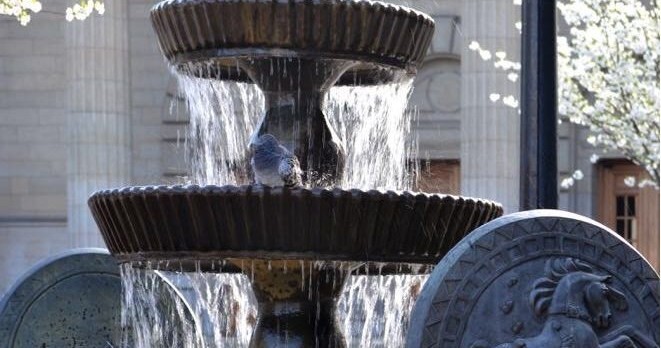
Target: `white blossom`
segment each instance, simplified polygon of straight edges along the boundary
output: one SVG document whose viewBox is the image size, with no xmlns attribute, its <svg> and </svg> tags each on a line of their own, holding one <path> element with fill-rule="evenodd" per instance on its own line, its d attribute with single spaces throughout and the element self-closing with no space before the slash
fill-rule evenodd
<svg viewBox="0 0 661 348">
<path fill-rule="evenodd" d="M 581 170 L 577 170 L 573 172 L 571 176 L 563 178 L 561 181 L 560 186 L 564 189 L 568 189 L 573 186 L 576 182 L 581 180 L 585 177 L 584 176 L 583 172 Z"/>
<path fill-rule="evenodd" d="M 96 10 L 99 15 L 103 15 L 105 12 L 105 5 L 103 2 L 99 1 L 95 1 L 94 5 L 94 9 Z"/>
<path fill-rule="evenodd" d="M 78 3 L 77 3 L 72 7 L 67 8 L 67 20 L 70 20 L 70 16 L 69 13 L 72 13 L 74 18 L 78 20 L 83 20 L 87 18 L 95 11 L 101 15 L 105 12 L 105 8 L 104 3 L 100 1 L 88 0 L 82 0 Z"/>
<path fill-rule="evenodd" d="M 496 93 L 492 93 L 489 95 L 489 99 L 493 102 L 495 102 L 499 100 L 501 96 L 500 94 Z"/>
<path fill-rule="evenodd" d="M 37 0 L 0 0 L 0 15 L 7 15 L 15 17 L 20 24 L 24 26 L 30 22 L 31 18 L 31 14 L 40 12 L 42 8 L 42 4 Z"/>
<path fill-rule="evenodd" d="M 576 180 L 581 180 L 585 177 L 584 176 L 583 172 L 579 169 L 580 170 L 576 170 L 572 175 L 572 179 L 573 178 Z"/>
<path fill-rule="evenodd" d="M 653 181 L 648 179 L 644 179 L 639 181 L 638 186 L 639 188 L 652 187 L 656 187 L 656 185 Z"/>
<path fill-rule="evenodd" d="M 479 49 L 479 54 L 482 59 L 486 61 L 486 60 L 490 60 L 492 57 L 491 52 L 488 50 L 483 49 Z"/>
<path fill-rule="evenodd" d="M 73 10 L 71 8 L 67 8 L 66 10 L 65 19 L 69 22 L 73 20 L 74 18 Z"/>
<path fill-rule="evenodd" d="M 519 102 L 514 96 L 510 95 L 503 98 L 503 104 L 505 104 L 507 106 L 514 108 L 518 108 L 519 104 Z"/>
<path fill-rule="evenodd" d="M 563 189 L 567 189 L 574 185 L 575 182 L 573 178 L 571 177 L 567 177 L 562 180 L 560 185 Z"/>
<path fill-rule="evenodd" d="M 0 15 L 7 15 L 15 17 L 18 22 L 25 27 L 31 20 L 31 14 L 38 13 L 42 10 L 42 3 L 38 0 L 0 0 Z M 65 19 L 70 22 L 74 19 L 83 20 L 91 15 L 95 11 L 101 16 L 105 11 L 105 6 L 103 1 L 83 0 L 79 0 L 79 2 L 70 7 L 65 10 Z"/>
</svg>

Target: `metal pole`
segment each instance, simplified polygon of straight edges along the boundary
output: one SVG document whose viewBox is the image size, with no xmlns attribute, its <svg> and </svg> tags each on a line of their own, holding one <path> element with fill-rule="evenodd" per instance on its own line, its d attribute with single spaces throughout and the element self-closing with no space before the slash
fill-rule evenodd
<svg viewBox="0 0 661 348">
<path fill-rule="evenodd" d="M 522 4 L 522 40 L 521 129 L 520 208 L 526 210 L 542 208 L 553 209 L 557 208 L 558 197 L 557 186 L 557 77 L 556 54 L 556 0 L 524 0 Z"/>
</svg>

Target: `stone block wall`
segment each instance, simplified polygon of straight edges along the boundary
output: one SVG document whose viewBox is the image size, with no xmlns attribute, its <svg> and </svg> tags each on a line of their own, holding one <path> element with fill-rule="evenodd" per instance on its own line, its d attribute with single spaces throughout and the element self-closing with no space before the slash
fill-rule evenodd
<svg viewBox="0 0 661 348">
<path fill-rule="evenodd" d="M 44 1 L 44 11 L 34 16 L 29 26 L 22 28 L 15 19 L 0 15 L 0 294 L 12 285 L 15 280 L 40 259 L 68 248 L 69 242 L 66 231 L 67 197 L 66 171 L 67 161 L 66 99 L 65 84 L 66 79 L 64 33 L 65 18 L 46 11 L 64 11 L 64 0 Z"/>
<path fill-rule="evenodd" d="M 28 27 L 22 27 L 12 17 L 0 16 L 0 231 L 4 221 L 10 220 L 40 218 L 62 219 L 66 214 L 66 144 L 67 140 L 65 95 L 64 20 L 44 13 L 36 16 Z M 43 10 L 52 10 L 63 6 L 63 1 L 49 1 Z"/>
</svg>

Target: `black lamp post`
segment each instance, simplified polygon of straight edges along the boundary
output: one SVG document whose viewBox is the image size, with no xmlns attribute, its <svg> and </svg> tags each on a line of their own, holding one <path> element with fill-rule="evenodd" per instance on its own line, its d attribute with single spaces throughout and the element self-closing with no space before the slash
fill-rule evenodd
<svg viewBox="0 0 661 348">
<path fill-rule="evenodd" d="M 521 135 L 520 209 L 525 210 L 542 208 L 553 209 L 557 208 L 558 203 L 557 180 L 557 64 L 556 53 L 556 0 L 523 0 L 522 13 L 522 34 Z"/>
</svg>

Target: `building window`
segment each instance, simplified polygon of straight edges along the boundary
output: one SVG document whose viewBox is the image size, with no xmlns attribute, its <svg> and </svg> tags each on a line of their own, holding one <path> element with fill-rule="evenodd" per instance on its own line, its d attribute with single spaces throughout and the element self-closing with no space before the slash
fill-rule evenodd
<svg viewBox="0 0 661 348">
<path fill-rule="evenodd" d="M 637 183 L 649 178 L 645 170 L 627 160 L 607 159 L 597 162 L 597 169 L 599 180 L 596 205 L 599 220 L 634 246 L 653 266 L 656 270 L 660 270 L 659 248 L 660 234 L 659 214 L 660 200 L 659 191 L 655 188 L 649 186 L 639 187 Z"/>
<path fill-rule="evenodd" d="M 616 195 L 616 232 L 628 241 L 633 245 L 636 245 L 636 197 L 633 195 Z"/>
<path fill-rule="evenodd" d="M 417 182 L 414 189 L 418 191 L 458 195 L 460 194 L 460 164 L 458 160 L 431 160 L 420 162 Z"/>
</svg>

